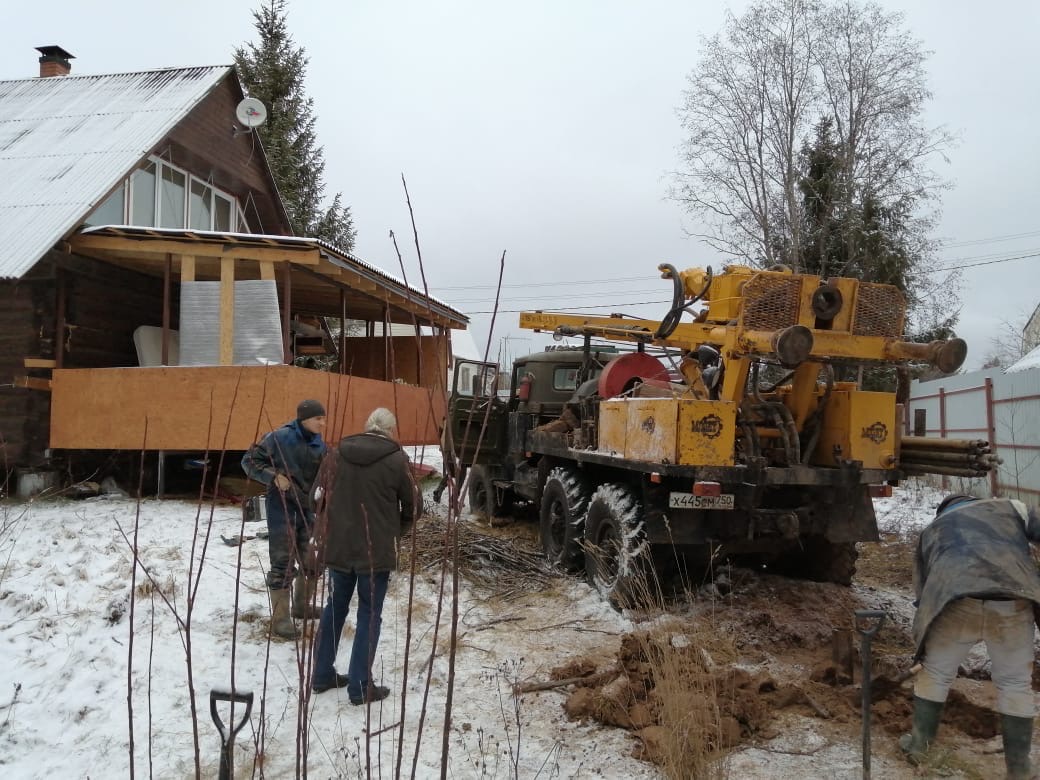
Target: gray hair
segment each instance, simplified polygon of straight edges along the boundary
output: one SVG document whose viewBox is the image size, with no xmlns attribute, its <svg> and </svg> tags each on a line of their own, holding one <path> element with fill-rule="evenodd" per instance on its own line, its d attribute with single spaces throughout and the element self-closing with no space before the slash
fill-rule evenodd
<svg viewBox="0 0 1040 780">
<path fill-rule="evenodd" d="M 365 432 L 380 434 L 386 436 L 390 436 L 397 427 L 397 419 L 391 411 L 385 408 L 381 407 L 374 410 L 367 419 L 365 426 Z"/>
</svg>

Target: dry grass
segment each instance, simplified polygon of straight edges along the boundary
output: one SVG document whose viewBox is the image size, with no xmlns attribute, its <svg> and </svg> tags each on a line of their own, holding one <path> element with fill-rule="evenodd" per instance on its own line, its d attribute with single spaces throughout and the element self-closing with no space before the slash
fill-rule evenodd
<svg viewBox="0 0 1040 780">
<path fill-rule="evenodd" d="M 737 654 L 731 643 L 707 622 L 690 623 L 677 619 L 657 624 L 653 632 L 636 635 L 638 652 L 621 650 L 630 677 L 641 672 L 650 691 L 647 702 L 657 724 L 639 732 L 643 740 L 644 756 L 660 766 L 667 777 L 676 779 L 693 777 L 714 780 L 728 777 L 724 750 L 740 741 L 741 726 L 725 705 L 725 674 L 718 661 L 732 659 Z M 663 603 L 662 588 L 653 569 L 644 565 L 630 580 L 627 589 L 633 599 L 645 605 L 657 606 Z"/>
<path fill-rule="evenodd" d="M 137 599 L 143 599 L 148 598 L 155 594 L 160 593 L 165 596 L 168 600 L 173 601 L 177 595 L 179 587 L 174 575 L 169 575 L 161 582 L 157 583 L 151 578 L 146 577 L 139 582 L 136 587 L 135 592 Z"/>
</svg>

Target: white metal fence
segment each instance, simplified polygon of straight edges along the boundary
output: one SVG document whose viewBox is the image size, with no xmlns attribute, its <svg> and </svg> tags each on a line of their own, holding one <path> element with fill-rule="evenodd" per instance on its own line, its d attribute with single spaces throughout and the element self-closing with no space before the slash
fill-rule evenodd
<svg viewBox="0 0 1040 780">
<path fill-rule="evenodd" d="M 944 477 L 942 487 L 983 496 L 1018 498 L 1030 504 L 1040 503 L 1040 368 L 1005 374 L 997 368 L 924 382 L 913 381 L 906 416 L 906 432 L 912 432 L 917 410 L 925 410 L 927 435 L 951 439 L 981 439 L 990 441 L 994 452 L 1005 462 L 987 478 L 971 479 Z"/>
</svg>

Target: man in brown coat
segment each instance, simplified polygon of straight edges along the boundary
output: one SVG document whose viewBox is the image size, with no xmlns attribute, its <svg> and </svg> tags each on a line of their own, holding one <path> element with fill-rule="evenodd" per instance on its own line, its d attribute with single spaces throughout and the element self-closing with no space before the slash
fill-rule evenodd
<svg viewBox="0 0 1040 780">
<path fill-rule="evenodd" d="M 332 688 L 347 687 L 351 703 L 357 705 L 382 699 L 389 695 L 389 688 L 371 683 L 370 674 L 380 633 L 382 607 L 392 570 L 396 568 L 399 540 L 413 522 L 416 490 L 406 454 L 396 440 L 397 422 L 393 414 L 385 408 L 378 408 L 368 417 L 364 433 L 342 438 L 335 454 L 335 471 L 327 506 L 327 531 L 324 560 L 329 572 L 330 593 L 320 621 L 316 639 L 315 660 L 311 683 L 313 692 L 320 693 Z M 334 664 L 342 629 L 355 589 L 358 595 L 357 625 L 347 675 L 337 675 Z"/>
</svg>

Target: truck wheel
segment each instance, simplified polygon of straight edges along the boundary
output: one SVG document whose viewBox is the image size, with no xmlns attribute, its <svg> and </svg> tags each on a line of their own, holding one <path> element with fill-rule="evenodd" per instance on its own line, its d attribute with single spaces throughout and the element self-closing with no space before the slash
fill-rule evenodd
<svg viewBox="0 0 1040 780">
<path fill-rule="evenodd" d="M 600 485 L 592 497 L 586 517 L 585 538 L 586 577 L 595 589 L 617 609 L 651 601 L 653 587 L 648 578 L 649 547 L 643 537 L 641 525 L 641 507 L 632 490 L 621 484 Z"/>
<path fill-rule="evenodd" d="M 551 470 L 544 486 L 540 508 L 540 533 L 543 550 L 549 562 L 568 571 L 576 571 L 581 568 L 583 555 L 581 544 L 584 535 L 585 517 L 589 502 L 589 490 L 582 476 L 572 468 L 556 467 Z"/>
<path fill-rule="evenodd" d="M 471 513 L 490 522 L 494 516 L 497 508 L 495 499 L 496 495 L 494 486 L 485 467 L 481 466 L 473 466 L 470 470 L 468 489 L 468 502 Z"/>
<path fill-rule="evenodd" d="M 855 573 L 858 551 L 854 542 L 831 542 L 821 537 L 812 537 L 813 543 L 805 548 L 809 564 L 808 569 L 810 579 L 822 582 L 829 582 L 849 586 Z"/>
<path fill-rule="evenodd" d="M 858 553 L 854 542 L 832 542 L 821 536 L 811 536 L 802 539 L 800 548 L 783 556 L 778 563 L 777 571 L 787 576 L 821 582 L 829 582 L 846 586 L 850 585 L 855 572 Z"/>
</svg>

